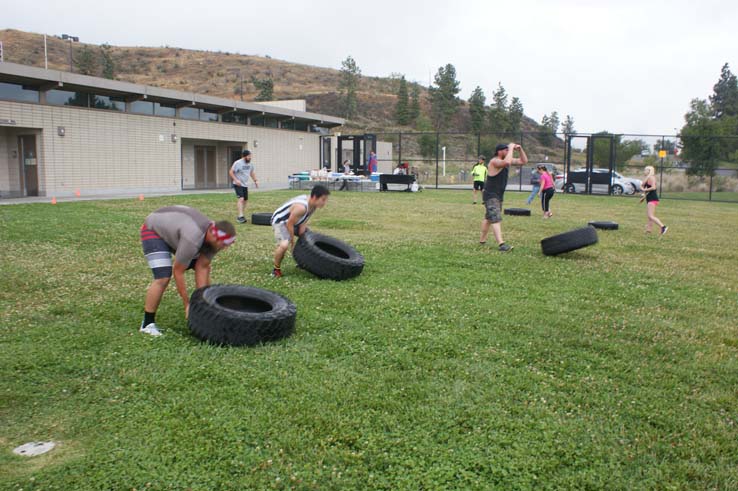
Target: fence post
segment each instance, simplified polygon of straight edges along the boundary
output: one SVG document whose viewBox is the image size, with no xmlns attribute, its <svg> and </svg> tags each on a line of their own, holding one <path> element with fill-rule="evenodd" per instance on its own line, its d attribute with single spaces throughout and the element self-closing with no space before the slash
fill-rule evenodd
<svg viewBox="0 0 738 491">
<path fill-rule="evenodd" d="M 663 176 L 664 162 L 664 158 L 660 156 L 660 173 L 659 190 L 661 195 L 663 195 Z M 665 150 L 665 136 L 662 136 L 661 146 L 661 150 Z"/>
<path fill-rule="evenodd" d="M 438 184 L 439 162 L 439 152 L 440 136 L 438 132 L 436 134 L 436 160 L 435 181 L 435 188 L 438 189 Z"/>
<path fill-rule="evenodd" d="M 398 165 L 401 165 L 402 149 L 402 134 L 401 130 L 398 134 Z M 410 169 L 407 169 L 409 175 L 409 173 Z"/>
<path fill-rule="evenodd" d="M 713 175 L 712 171 L 710 175 L 709 192 L 709 201 L 712 201 L 712 197 L 713 181 Z"/>
</svg>

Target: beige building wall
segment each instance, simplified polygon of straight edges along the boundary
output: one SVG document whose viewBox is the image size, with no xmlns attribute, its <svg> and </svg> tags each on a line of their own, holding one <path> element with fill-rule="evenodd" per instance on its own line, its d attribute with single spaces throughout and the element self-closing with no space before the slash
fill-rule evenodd
<svg viewBox="0 0 738 491">
<path fill-rule="evenodd" d="M 17 150 L 17 133 L 36 132 L 39 155 L 39 194 L 49 196 L 71 196 L 78 190 L 84 194 L 106 194 L 132 192 L 156 192 L 175 191 L 194 187 L 194 142 L 217 146 L 218 183 L 227 186 L 226 169 L 229 163 L 228 146 L 248 145 L 261 185 L 265 187 L 287 187 L 290 173 L 319 167 L 319 134 L 233 124 L 206 122 L 124 113 L 115 111 L 0 101 L 0 119 L 15 120 L 13 127 L 0 127 L 0 195 L 4 195 L 3 190 L 13 189 L 13 163 L 8 161 L 13 150 Z M 58 127 L 64 127 L 64 137 L 58 134 Z"/>
</svg>

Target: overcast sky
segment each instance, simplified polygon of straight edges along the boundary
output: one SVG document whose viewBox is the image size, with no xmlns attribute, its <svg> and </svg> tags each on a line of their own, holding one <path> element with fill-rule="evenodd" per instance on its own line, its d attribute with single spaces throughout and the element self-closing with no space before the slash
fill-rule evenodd
<svg viewBox="0 0 738 491">
<path fill-rule="evenodd" d="M 140 1 L 37 0 L 33 2 L 4 2 L 0 27 L 52 34 L 70 33 L 84 42 L 131 46 L 172 46 L 270 56 L 293 62 L 337 68 L 347 55 L 352 55 L 365 75 L 386 76 L 395 71 L 426 85 L 439 66 L 452 63 L 456 68 L 464 100 L 478 84 L 490 100 L 498 82 L 523 102 L 526 114 L 540 121 L 543 115 L 555 110 L 562 116 L 572 114 L 578 132 L 598 132 L 673 134 L 682 124 L 691 98 L 707 98 L 719 76 L 722 65 L 727 61 L 735 73 L 738 68 L 738 1 L 591 1 L 577 0 L 525 1 L 391 1 L 341 2 L 217 0 Z"/>
</svg>

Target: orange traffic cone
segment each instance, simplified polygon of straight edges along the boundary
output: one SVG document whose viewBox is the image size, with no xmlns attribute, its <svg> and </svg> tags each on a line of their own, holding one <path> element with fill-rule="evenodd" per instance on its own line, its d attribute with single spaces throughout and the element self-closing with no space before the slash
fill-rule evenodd
<svg viewBox="0 0 738 491">
<path fill-rule="evenodd" d="M 52 206 L 53 205 L 57 204 L 57 201 L 55 197 L 52 197 L 51 202 Z"/>
<path fill-rule="evenodd" d="M 76 197 L 80 197 L 81 195 L 81 194 L 80 190 L 75 190 L 75 195 Z"/>
<path fill-rule="evenodd" d="M 142 194 L 140 194 L 138 199 L 140 200 L 138 201 L 144 201 L 144 195 Z"/>
</svg>

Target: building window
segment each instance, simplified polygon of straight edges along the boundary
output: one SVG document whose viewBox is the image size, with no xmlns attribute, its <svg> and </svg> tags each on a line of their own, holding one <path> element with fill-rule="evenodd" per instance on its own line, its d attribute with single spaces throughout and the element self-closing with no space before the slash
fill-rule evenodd
<svg viewBox="0 0 738 491">
<path fill-rule="evenodd" d="M 95 95 L 91 95 L 91 107 L 98 109 L 102 109 L 115 110 L 125 112 L 125 102 L 120 98 L 111 97 L 107 96 Z"/>
<path fill-rule="evenodd" d="M 264 126 L 272 128 L 279 128 L 279 120 L 276 118 L 269 117 L 265 117 L 264 120 Z"/>
<path fill-rule="evenodd" d="M 19 84 L 5 83 L 0 83 L 0 99 L 27 102 L 32 102 L 39 103 L 39 91 L 37 90 L 31 89 Z"/>
<path fill-rule="evenodd" d="M 201 108 L 199 119 L 202 121 L 213 121 L 217 122 L 218 120 L 218 112 L 202 109 Z"/>
<path fill-rule="evenodd" d="M 140 101 L 134 101 L 130 103 L 129 108 L 129 112 L 139 114 L 149 115 L 153 115 L 153 103 L 148 101 L 144 101 L 138 100 Z"/>
<path fill-rule="evenodd" d="M 182 107 L 180 109 L 179 116 L 184 119 L 197 120 L 199 119 L 199 109 L 192 107 Z"/>
<path fill-rule="evenodd" d="M 287 121 L 282 121 L 281 126 L 282 129 L 288 129 L 293 130 L 295 125 L 295 121 L 293 120 L 285 120 Z"/>
<path fill-rule="evenodd" d="M 172 106 L 164 105 L 158 103 L 154 103 L 154 114 L 158 116 L 173 117 L 176 115 L 176 108 Z"/>
<path fill-rule="evenodd" d="M 308 122 L 306 121 L 294 121 L 294 125 L 293 129 L 299 131 L 308 131 Z"/>
<path fill-rule="evenodd" d="M 82 107 L 89 107 L 89 94 L 82 92 L 76 92 L 54 89 L 46 92 L 46 99 L 47 103 L 55 105 L 60 105 Z"/>
<path fill-rule="evenodd" d="M 251 118 L 251 125 L 256 126 L 264 126 L 265 124 L 265 117 L 263 116 L 255 116 Z"/>
<path fill-rule="evenodd" d="M 233 111 L 232 112 L 224 113 L 222 116 L 222 122 L 230 123 L 247 124 L 248 118 L 246 114 Z"/>
</svg>

